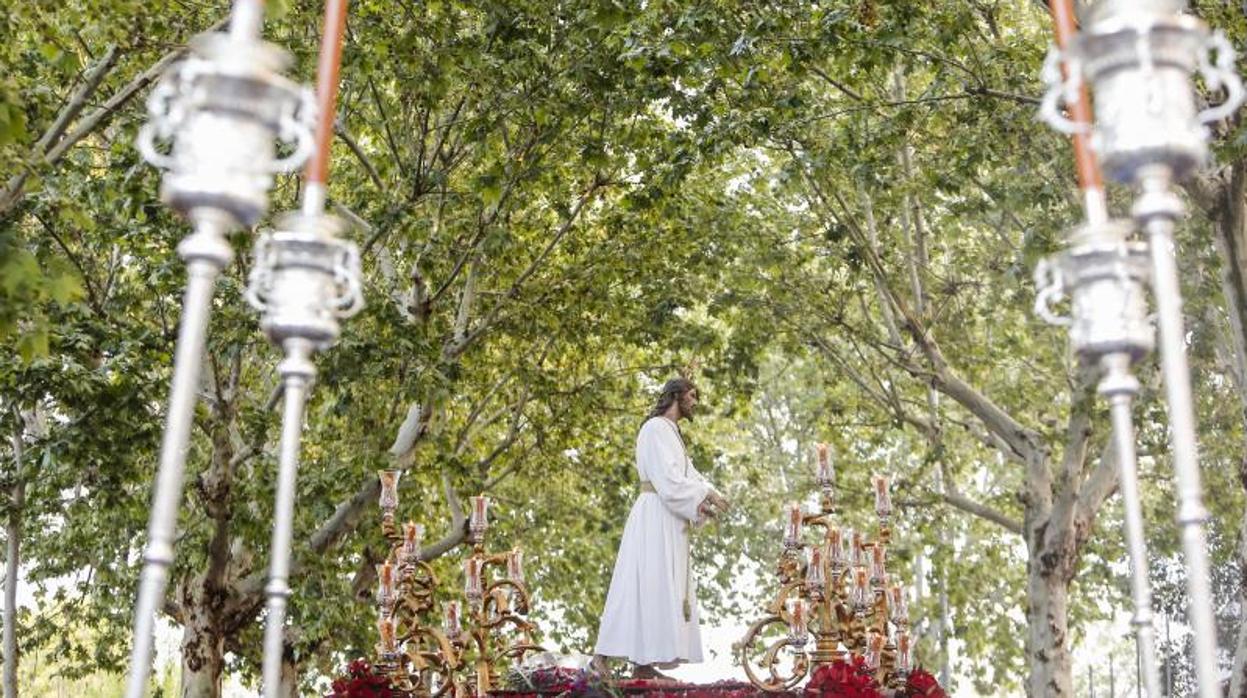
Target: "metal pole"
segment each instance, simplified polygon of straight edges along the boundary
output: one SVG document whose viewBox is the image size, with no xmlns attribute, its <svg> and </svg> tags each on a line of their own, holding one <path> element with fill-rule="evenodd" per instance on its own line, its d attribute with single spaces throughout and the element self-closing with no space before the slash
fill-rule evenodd
<svg viewBox="0 0 1247 698">
<path fill-rule="evenodd" d="M 1105 374 L 1100 386 L 1100 392 L 1108 396 L 1120 481 L 1119 485 L 1124 512 L 1124 524 L 1128 551 L 1132 569 L 1131 577 L 1134 611 L 1131 622 L 1135 629 L 1136 645 L 1142 659 L 1142 675 L 1148 698 L 1160 698 L 1159 672 L 1157 667 L 1150 585 L 1142 509 L 1138 486 L 1137 463 L 1131 405 L 1133 396 L 1138 390 L 1138 381 L 1129 373 L 1130 357 L 1124 354 L 1112 354 L 1101 359 Z"/>
<path fill-rule="evenodd" d="M 16 637 L 17 605 L 16 597 L 20 571 L 20 558 L 21 516 L 24 505 L 24 478 L 22 465 L 24 457 L 24 428 L 20 411 L 15 407 L 13 413 L 16 420 L 12 437 L 15 481 L 12 492 L 11 509 L 7 534 L 6 574 L 5 579 L 3 647 L 4 655 L 3 682 L 5 698 L 18 698 L 17 676 L 17 641 Z"/>
<path fill-rule="evenodd" d="M 259 37 L 262 30 L 264 6 L 263 0 L 236 0 L 232 8 L 229 29 L 229 33 L 232 38 L 242 41 L 250 41 Z"/>
<path fill-rule="evenodd" d="M 285 614 L 290 590 L 288 582 L 291 553 L 296 482 L 306 395 L 316 370 L 309 357 L 312 351 L 311 343 L 299 338 L 286 341 L 287 358 L 278 366 L 284 380 L 284 408 L 269 576 L 266 587 L 267 613 L 264 637 L 263 684 L 265 698 L 280 698 Z"/>
<path fill-rule="evenodd" d="M 186 455 L 199 383 L 201 362 L 216 277 L 233 256 L 225 237 L 230 224 L 226 216 L 215 217 L 204 213 L 199 216 L 195 233 L 179 245 L 179 251 L 187 261 L 188 276 L 176 349 L 172 383 L 150 520 L 134 623 L 135 632 L 126 691 L 126 698 L 142 698 L 150 675 L 154 640 L 155 618 L 163 602 L 172 560 L 177 518 L 182 495 Z"/>
<path fill-rule="evenodd" d="M 1190 616 L 1195 654 L 1195 666 L 1200 698 L 1220 698 L 1220 678 L 1216 663 L 1216 640 L 1204 523 L 1208 517 L 1202 498 L 1190 373 L 1186 355 L 1181 293 L 1175 256 L 1173 235 L 1174 221 L 1182 212 L 1181 202 L 1169 188 L 1170 180 L 1168 167 L 1156 166 L 1140 176 L 1142 191 L 1134 207 L 1134 213 L 1149 236 L 1160 340 L 1160 357 L 1166 392 L 1178 503 L 1177 517 L 1186 561 Z"/>
</svg>

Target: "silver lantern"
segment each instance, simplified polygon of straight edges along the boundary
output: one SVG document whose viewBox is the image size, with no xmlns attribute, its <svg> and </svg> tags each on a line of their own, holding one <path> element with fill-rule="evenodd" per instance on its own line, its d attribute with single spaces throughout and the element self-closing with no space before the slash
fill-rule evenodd
<svg viewBox="0 0 1247 698">
<path fill-rule="evenodd" d="M 254 265 L 247 293 L 248 301 L 262 313 L 261 327 L 272 343 L 282 348 L 286 357 L 277 365 L 284 385 L 284 405 L 270 567 L 266 591 L 266 622 L 264 639 L 263 682 L 265 696 L 276 697 L 280 686 L 282 649 L 287 600 L 290 594 L 289 577 L 297 473 L 305 402 L 315 375 L 312 352 L 331 346 L 339 334 L 339 320 L 353 315 L 362 308 L 360 260 L 356 245 L 337 236 L 348 228 L 343 220 L 325 213 L 301 212 L 284 215 L 278 222 L 276 231 L 257 240 Z"/>
<path fill-rule="evenodd" d="M 207 327 L 216 277 L 234 256 L 226 237 L 233 228 L 254 225 L 267 209 L 273 174 L 298 167 L 311 151 L 311 125 L 314 109 L 311 93 L 280 74 L 290 62 L 283 50 L 259 40 L 263 5 L 257 0 L 236 0 L 228 33 L 207 33 L 192 40 L 190 57 L 170 68 L 155 87 L 148 102 L 150 121 L 139 132 L 138 147 L 148 161 L 166 171 L 161 189 L 164 201 L 194 224 L 194 232 L 183 240 L 177 250 L 187 264 L 187 281 L 174 364 L 174 370 L 135 616 L 134 640 L 126 691 L 127 698 L 142 698 L 150 674 L 155 615 L 163 603 L 182 492 L 185 462 Z M 277 140 L 289 145 L 291 154 L 278 158 Z M 171 144 L 167 153 L 157 145 L 166 141 Z"/>
<path fill-rule="evenodd" d="M 1138 380 L 1131 374 L 1131 366 L 1144 358 L 1154 347 L 1154 333 L 1148 318 L 1146 288 L 1149 272 L 1149 254 L 1145 244 L 1129 240 L 1135 227 L 1131 220 L 1112 220 L 1102 223 L 1085 223 L 1068 233 L 1069 248 L 1052 259 L 1042 261 L 1036 270 L 1036 312 L 1051 323 L 1069 326 L 1072 346 L 1084 363 L 1101 368 L 1098 390 L 1109 402 L 1124 511 L 1125 535 L 1132 568 L 1133 618 L 1141 663 L 1140 669 L 1148 698 L 1160 698 L 1160 683 L 1156 659 L 1151 594 L 1141 500 L 1139 496 L 1132 403 L 1139 390 Z M 1069 295 L 1073 317 L 1057 317 L 1050 305 Z"/>
</svg>

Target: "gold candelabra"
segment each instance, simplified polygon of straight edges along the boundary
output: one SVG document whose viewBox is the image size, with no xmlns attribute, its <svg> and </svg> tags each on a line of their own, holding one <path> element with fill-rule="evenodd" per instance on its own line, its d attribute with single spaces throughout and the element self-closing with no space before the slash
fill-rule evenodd
<svg viewBox="0 0 1247 698">
<path fill-rule="evenodd" d="M 869 542 L 861 531 L 843 530 L 835 523 L 834 476 L 825 444 L 819 444 L 817 480 L 821 490 L 819 512 L 806 514 L 797 503 L 785 507 L 783 551 L 778 562 L 779 591 L 767 607 L 767 615 L 753 623 L 735 647 L 740 662 L 752 684 L 767 692 L 788 691 L 799 684 L 818 667 L 862 657 L 880 687 L 902 688 L 911 667 L 909 623 L 904 588 L 891 584 L 886 562 L 892 507 L 886 477 L 873 477 L 876 512 L 879 522 L 876 538 Z M 818 543 L 806 543 L 802 534 L 805 529 L 819 530 Z M 788 651 L 793 662 L 785 669 L 780 653 Z M 806 650 L 812 633 L 815 640 L 812 654 Z"/>
<path fill-rule="evenodd" d="M 398 471 L 380 471 L 382 530 L 391 547 L 385 563 L 377 566 L 379 619 L 376 667 L 387 675 L 395 688 L 413 695 L 435 698 L 454 690 L 454 695 L 466 695 L 468 684 L 474 684 L 477 696 L 491 692 L 500 663 L 521 660 L 526 653 L 544 650 L 532 640 L 537 628 L 526 619 L 531 601 L 524 579 L 522 551 L 514 549 L 501 554 L 486 552 L 488 497 L 472 497 L 472 508 L 468 523 L 468 538 L 473 551 L 464 561 L 464 592 L 467 613 L 457 600 L 446 602 L 441 628 L 437 626 L 438 606 L 435 595 L 439 582 L 432 568 L 419 558 L 424 527 L 409 521 L 399 531 L 394 514 L 398 504 Z M 504 575 L 491 580 L 490 569 L 504 571 Z"/>
</svg>

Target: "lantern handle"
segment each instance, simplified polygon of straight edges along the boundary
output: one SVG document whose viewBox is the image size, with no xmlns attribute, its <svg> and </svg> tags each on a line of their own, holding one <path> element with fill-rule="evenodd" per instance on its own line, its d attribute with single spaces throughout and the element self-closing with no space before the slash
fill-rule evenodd
<svg viewBox="0 0 1247 698">
<path fill-rule="evenodd" d="M 1213 90 L 1224 87 L 1226 92 L 1226 98 L 1222 103 L 1201 111 L 1198 116 L 1198 121 L 1204 125 L 1230 117 L 1239 108 L 1244 98 L 1244 90 L 1241 80 L 1234 68 L 1235 53 L 1229 39 L 1219 31 L 1210 36 L 1203 50 L 1199 51 L 1199 69 L 1209 88 Z"/>
<path fill-rule="evenodd" d="M 1061 66 L 1063 52 L 1054 45 L 1047 54 L 1042 71 L 1042 79 L 1049 86 L 1040 104 L 1039 116 L 1054 129 L 1066 135 L 1079 135 L 1088 134 L 1091 130 L 1089 125 L 1073 121 L 1062 114 L 1061 105 L 1071 103 L 1076 100 L 1082 85 L 1081 66 L 1075 61 L 1067 61 L 1068 78 L 1062 77 Z"/>
<path fill-rule="evenodd" d="M 1039 261 L 1034 272 L 1034 281 L 1038 291 L 1035 299 L 1034 312 L 1047 323 L 1058 326 L 1069 326 L 1073 323 L 1069 317 L 1062 316 L 1053 311 L 1052 305 L 1065 297 L 1065 280 L 1060 264 L 1051 258 L 1046 258 Z"/>
<path fill-rule="evenodd" d="M 314 94 L 309 88 L 300 88 L 298 101 L 291 106 L 283 110 L 279 120 L 278 138 L 283 142 L 294 143 L 296 149 L 289 156 L 271 162 L 268 169 L 270 173 L 281 173 L 295 170 L 308 160 L 314 149 L 313 127 L 316 121 L 318 109 Z"/>
</svg>

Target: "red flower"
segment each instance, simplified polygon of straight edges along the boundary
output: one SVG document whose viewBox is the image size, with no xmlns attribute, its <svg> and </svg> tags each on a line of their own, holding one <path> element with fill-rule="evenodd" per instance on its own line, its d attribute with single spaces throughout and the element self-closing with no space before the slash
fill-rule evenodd
<svg viewBox="0 0 1247 698">
<path fill-rule="evenodd" d="M 909 674 L 906 689 L 908 696 L 926 698 L 948 698 L 946 693 L 930 673 L 920 668 L 916 668 Z"/>
<path fill-rule="evenodd" d="M 352 662 L 347 669 L 347 676 L 334 681 L 332 685 L 332 692 L 326 698 L 401 698 L 404 694 L 392 687 L 385 676 L 376 673 L 366 660 L 359 659 Z"/>
<path fill-rule="evenodd" d="M 839 659 L 829 665 L 822 666 L 815 670 L 805 689 L 805 698 L 884 698 L 877 686 L 872 675 L 866 665 L 863 657 L 855 656 L 851 663 Z"/>
</svg>

